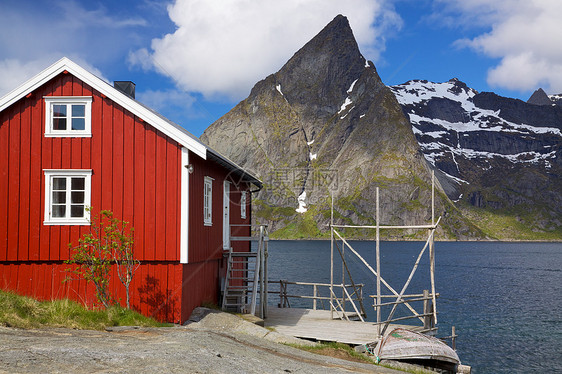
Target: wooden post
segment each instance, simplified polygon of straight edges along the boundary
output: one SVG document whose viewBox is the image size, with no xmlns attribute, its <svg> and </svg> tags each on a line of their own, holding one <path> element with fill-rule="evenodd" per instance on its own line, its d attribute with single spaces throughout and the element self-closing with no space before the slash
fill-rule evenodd
<svg viewBox="0 0 562 374">
<path fill-rule="evenodd" d="M 456 340 L 457 334 L 456 336 L 455 326 L 452 326 L 452 332 L 451 336 L 452 340 L 452 349 L 456 351 Z"/>
<path fill-rule="evenodd" d="M 430 242 L 429 250 L 430 262 L 430 276 L 432 291 L 433 314 L 434 324 L 435 326 L 437 323 L 436 300 L 435 279 L 435 258 L 434 239 L 434 235 L 431 235 Z M 435 209 L 435 172 L 436 171 L 432 170 L 432 225 L 435 225 L 434 215 Z M 433 230 L 437 230 L 436 229 L 435 226 Z M 430 233 L 434 233 L 434 231 Z"/>
<path fill-rule="evenodd" d="M 333 291 L 334 271 L 333 267 L 334 265 L 333 260 L 334 262 L 334 231 L 333 224 L 334 224 L 333 220 L 334 198 L 332 192 L 331 199 L 331 224 L 330 229 L 331 227 L 331 250 L 330 254 L 331 258 L 330 277 L 330 318 L 333 319 L 333 297 L 334 293 Z"/>
<path fill-rule="evenodd" d="M 342 245 L 341 252 L 341 259 L 342 263 L 341 270 L 341 283 L 342 287 L 341 298 L 342 309 L 345 314 L 345 300 L 346 302 L 345 295 L 345 258 L 344 256 L 345 246 Z"/>
<path fill-rule="evenodd" d="M 279 294 L 280 300 L 278 306 L 279 308 L 283 308 L 283 282 L 281 279 L 279 282 Z"/>
<path fill-rule="evenodd" d="M 434 239 L 434 235 L 431 235 L 430 240 L 429 248 L 430 264 L 430 278 L 431 284 L 432 300 L 433 318 L 433 322 L 435 326 L 437 323 L 436 300 L 435 279 L 435 258 Z"/>
<path fill-rule="evenodd" d="M 379 195 L 379 186 L 376 189 L 376 264 L 377 282 L 376 286 L 377 292 L 377 305 L 376 309 L 377 317 L 377 327 L 379 339 L 381 336 L 381 306 L 380 308 L 381 300 L 381 284 L 380 261 L 380 218 Z"/>
<path fill-rule="evenodd" d="M 263 306 L 264 304 L 263 319 L 267 318 L 268 310 L 268 243 L 269 239 L 268 234 L 267 227 L 264 227 L 265 234 L 266 236 L 264 244 L 264 301 Z"/>
<path fill-rule="evenodd" d="M 313 310 L 316 310 L 317 308 L 317 286 L 315 283 L 313 286 Z"/>
<path fill-rule="evenodd" d="M 430 330 L 432 326 L 431 327 L 432 316 L 428 314 L 432 313 L 431 312 L 430 303 L 430 299 L 429 290 L 423 290 L 423 310 L 424 318 L 423 316 L 424 322 L 424 330 Z"/>
<path fill-rule="evenodd" d="M 250 312 L 252 315 L 256 315 L 256 308 L 257 296 L 260 279 L 261 271 L 260 267 L 261 263 L 261 257 L 262 247 L 263 243 L 261 239 L 258 242 L 258 247 L 256 261 L 255 260 L 254 276 L 252 284 L 252 294 L 250 308 Z M 250 271 L 248 268 L 249 264 L 249 258 L 247 258 L 245 266 L 246 266 L 246 272 Z M 247 284 L 246 287 L 247 289 Z"/>
<path fill-rule="evenodd" d="M 261 244 L 259 247 L 260 251 L 259 258 L 260 262 L 259 275 L 260 298 L 259 313 L 260 318 L 264 319 L 264 312 L 263 314 L 264 308 L 264 269 L 263 269 L 265 261 L 264 260 L 264 252 L 265 254 L 264 247 L 265 243 L 264 236 L 264 227 L 260 225 L 260 239 Z"/>
</svg>

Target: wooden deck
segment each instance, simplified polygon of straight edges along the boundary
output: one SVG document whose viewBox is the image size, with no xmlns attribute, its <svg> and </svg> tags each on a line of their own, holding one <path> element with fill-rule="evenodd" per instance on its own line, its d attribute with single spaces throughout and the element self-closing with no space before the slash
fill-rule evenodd
<svg viewBox="0 0 562 374">
<path fill-rule="evenodd" d="M 348 321 L 336 319 L 330 319 L 330 311 L 324 310 L 316 310 L 300 308 L 279 308 L 269 307 L 268 314 L 264 322 L 266 327 L 272 327 L 277 331 L 286 335 L 313 340 L 338 342 L 353 345 L 360 345 L 372 343 L 377 341 L 377 327 L 374 323 L 355 321 Z M 396 327 L 400 327 L 415 331 L 419 331 L 424 329 L 420 326 L 393 325 L 386 330 L 389 332 Z"/>
</svg>

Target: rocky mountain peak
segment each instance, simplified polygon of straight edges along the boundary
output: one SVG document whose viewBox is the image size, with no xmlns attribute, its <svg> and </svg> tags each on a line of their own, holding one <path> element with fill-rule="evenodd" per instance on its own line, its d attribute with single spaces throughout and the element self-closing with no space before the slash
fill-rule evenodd
<svg viewBox="0 0 562 374">
<path fill-rule="evenodd" d="M 546 93 L 542 88 L 538 88 L 531 96 L 527 101 L 527 103 L 537 105 L 552 105 L 553 103 L 549 97 Z"/>
<path fill-rule="evenodd" d="M 336 222 L 354 224 L 373 224 L 376 187 L 381 187 L 381 223 L 408 224 L 423 222 L 431 218 L 431 174 L 409 123 L 392 91 L 382 83 L 373 64 L 362 56 L 346 16 L 337 15 L 329 24 L 292 56 L 279 71 L 256 83 L 249 96 L 229 112 L 206 129 L 200 139 L 255 174 L 264 181 L 264 189 L 252 197 L 258 222 L 268 223 L 273 237 L 284 238 L 315 237 L 325 235 L 333 197 Z M 456 236 L 474 236 L 474 232 L 457 214 L 452 205 L 445 197 L 437 202 L 437 209 L 448 216 Z M 474 95 L 461 81 L 449 83 L 450 88 L 467 96 Z"/>
<path fill-rule="evenodd" d="M 348 20 L 345 16 L 338 15 L 321 31 L 295 54 L 274 76 L 275 84 L 291 105 L 299 105 L 305 103 L 309 108 L 310 114 L 316 116 L 331 116 L 339 110 L 340 101 L 347 96 L 347 91 L 354 80 L 358 78 L 365 69 L 367 62 L 360 52 Z"/>
</svg>

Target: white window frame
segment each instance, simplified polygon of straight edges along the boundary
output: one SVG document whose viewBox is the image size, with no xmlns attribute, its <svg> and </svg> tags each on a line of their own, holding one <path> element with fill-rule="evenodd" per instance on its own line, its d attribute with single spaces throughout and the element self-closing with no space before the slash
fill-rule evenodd
<svg viewBox="0 0 562 374">
<path fill-rule="evenodd" d="M 86 208 L 91 207 L 91 180 L 92 170 L 84 169 L 44 169 L 45 181 L 45 208 L 44 225 L 90 225 L 90 213 Z M 66 217 L 52 217 L 52 194 L 53 178 L 71 178 L 74 177 L 81 177 L 85 178 L 84 189 L 84 217 L 70 217 L 71 193 L 71 187 L 70 183 L 66 182 Z"/>
<path fill-rule="evenodd" d="M 44 96 L 45 104 L 45 137 L 91 137 L 91 110 L 92 96 Z M 53 105 L 67 105 L 67 130 L 55 130 L 53 127 Z M 85 105 L 85 125 L 84 130 L 72 130 L 71 127 L 72 120 L 71 105 L 81 104 Z"/>
<path fill-rule="evenodd" d="M 240 205 L 241 207 L 241 219 L 246 219 L 247 217 L 247 208 L 246 210 L 247 202 L 247 191 L 241 191 Z"/>
<path fill-rule="evenodd" d="M 212 187 L 214 179 L 208 176 L 205 176 L 204 179 L 203 203 L 203 220 L 205 226 L 212 226 Z"/>
</svg>

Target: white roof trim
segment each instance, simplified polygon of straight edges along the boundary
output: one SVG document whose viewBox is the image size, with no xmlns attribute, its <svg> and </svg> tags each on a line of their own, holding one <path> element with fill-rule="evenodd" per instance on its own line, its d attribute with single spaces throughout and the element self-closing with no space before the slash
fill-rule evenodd
<svg viewBox="0 0 562 374">
<path fill-rule="evenodd" d="M 178 126 L 174 126 L 162 117 L 135 101 L 112 86 L 67 58 L 64 57 L 0 99 L 0 111 L 2 111 L 17 101 L 43 84 L 47 82 L 65 70 L 126 109 L 158 130 L 162 132 L 205 160 L 207 153 L 207 147 L 202 143 L 193 135 Z"/>
</svg>

